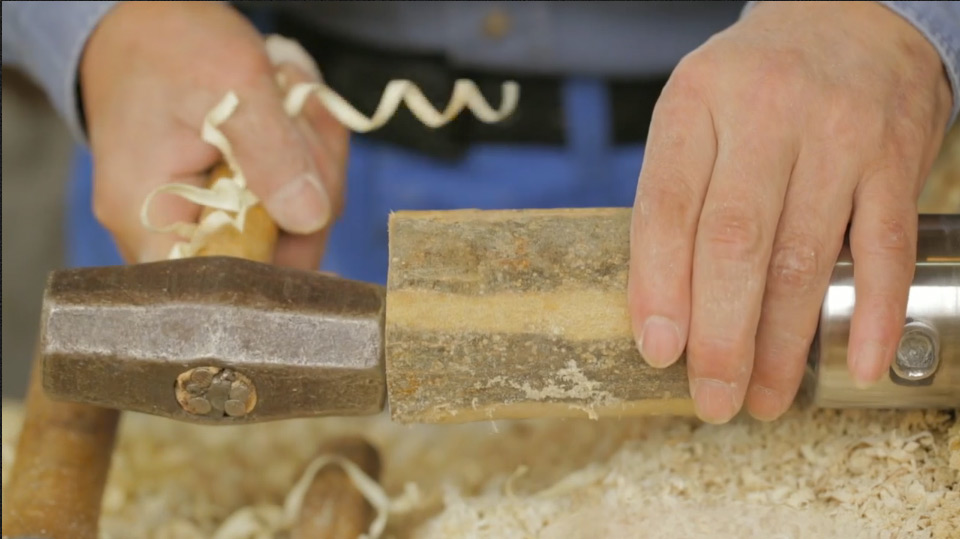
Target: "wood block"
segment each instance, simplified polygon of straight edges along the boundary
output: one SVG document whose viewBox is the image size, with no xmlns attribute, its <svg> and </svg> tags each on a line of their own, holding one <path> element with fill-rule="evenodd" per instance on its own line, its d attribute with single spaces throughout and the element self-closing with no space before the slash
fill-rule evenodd
<svg viewBox="0 0 960 539">
<path fill-rule="evenodd" d="M 393 419 L 400 422 L 452 423 L 505 418 L 623 416 L 664 414 L 693 415 L 684 360 L 664 370 L 651 368 L 641 358 L 631 332 L 626 298 L 630 210 L 626 208 L 592 208 L 588 209 L 411 211 L 397 212 L 390 219 L 390 260 L 387 290 L 385 342 L 389 401 Z"/>
</svg>

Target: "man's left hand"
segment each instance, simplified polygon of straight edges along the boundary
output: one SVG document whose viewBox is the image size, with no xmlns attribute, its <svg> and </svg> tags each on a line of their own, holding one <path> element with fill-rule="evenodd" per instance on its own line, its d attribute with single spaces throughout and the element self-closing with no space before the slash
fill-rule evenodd
<svg viewBox="0 0 960 539">
<path fill-rule="evenodd" d="M 690 386 L 699 417 L 707 422 L 726 423 L 745 405 L 753 417 L 772 421 L 788 409 L 798 389 L 825 293 L 849 223 L 856 301 L 849 339 L 848 365 L 852 376 L 863 386 L 877 381 L 890 366 L 901 333 L 916 256 L 917 198 L 944 137 L 953 98 L 939 54 L 921 33 L 903 18 L 877 3 L 759 3 L 743 19 L 687 56 L 676 68 L 655 109 L 633 212 L 628 294 L 635 338 L 646 362 L 661 367 L 675 362 L 686 347 Z"/>
</svg>

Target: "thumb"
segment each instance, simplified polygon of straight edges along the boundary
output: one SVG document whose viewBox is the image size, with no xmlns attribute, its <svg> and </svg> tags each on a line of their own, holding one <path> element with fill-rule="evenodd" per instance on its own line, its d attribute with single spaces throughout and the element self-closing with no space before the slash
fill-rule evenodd
<svg viewBox="0 0 960 539">
<path fill-rule="evenodd" d="M 282 96 L 269 68 L 236 92 L 240 102 L 234 114 L 218 127 L 230 142 L 235 159 L 247 180 L 248 187 L 262 202 L 265 208 L 281 229 L 292 234 L 311 234 L 323 229 L 330 222 L 332 213 L 331 199 L 324 186 L 324 181 L 313 160 L 308 142 L 294 120 L 288 117 L 283 109 Z"/>
</svg>

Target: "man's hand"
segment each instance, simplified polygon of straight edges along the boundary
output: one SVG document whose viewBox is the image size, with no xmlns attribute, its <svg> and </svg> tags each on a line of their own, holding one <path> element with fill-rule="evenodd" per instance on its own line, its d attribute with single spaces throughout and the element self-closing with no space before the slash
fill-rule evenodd
<svg viewBox="0 0 960 539">
<path fill-rule="evenodd" d="M 686 344 L 690 385 L 698 414 L 704 421 L 725 423 L 745 404 L 754 417 L 770 421 L 785 412 L 796 395 L 830 276 L 849 222 L 855 273 L 856 304 L 849 341 L 849 372 L 863 385 L 877 381 L 890 365 L 900 336 L 915 263 L 916 201 L 943 137 L 952 103 L 949 83 L 936 50 L 914 27 L 894 13 L 875 3 L 759 3 L 745 18 L 686 57 L 676 69 L 656 106 L 633 212 L 628 295 L 633 328 L 642 355 L 654 367 L 675 363 Z"/>
<path fill-rule="evenodd" d="M 277 245 L 275 263 L 315 270 L 321 256 L 328 224 L 339 214 L 343 197 L 343 181 L 349 134 L 318 102 L 308 103 L 300 118 L 290 119 L 282 109 L 283 89 L 277 84 L 278 69 L 287 85 L 312 79 L 306 70 L 290 63 L 273 66 L 264 49 L 264 39 L 238 12 L 220 3 L 174 2 L 170 3 L 134 2 L 120 4 L 104 18 L 89 40 L 80 65 L 82 94 L 94 162 L 94 213 L 112 234 L 127 262 L 163 259 L 179 237 L 147 231 L 138 218 L 144 200 L 155 187 L 170 182 L 205 184 L 205 172 L 222 158 L 217 150 L 199 138 L 204 116 L 232 89 L 240 99 L 240 106 L 220 128 L 231 143 L 249 186 L 284 232 Z M 196 221 L 201 208 L 177 197 L 160 195 L 150 209 L 151 221 L 161 226 L 176 221 Z"/>
</svg>

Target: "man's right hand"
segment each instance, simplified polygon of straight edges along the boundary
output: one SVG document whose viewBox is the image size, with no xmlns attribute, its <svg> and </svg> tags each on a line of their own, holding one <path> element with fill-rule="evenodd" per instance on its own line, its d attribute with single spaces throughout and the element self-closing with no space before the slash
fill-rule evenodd
<svg viewBox="0 0 960 539">
<path fill-rule="evenodd" d="M 94 214 L 110 232 L 128 263 L 164 259 L 179 237 L 148 231 L 139 220 L 140 207 L 149 193 L 166 182 L 205 184 L 205 173 L 222 158 L 217 150 L 199 138 L 204 116 L 231 90 L 241 100 L 238 109 L 220 128 L 230 142 L 250 188 L 283 231 L 274 257 L 277 264 L 316 270 L 324 248 L 328 227 L 342 207 L 349 132 L 315 100 L 310 101 L 299 118 L 289 118 L 281 106 L 285 90 L 277 84 L 278 69 L 286 85 L 313 79 L 307 70 L 288 62 L 274 67 L 265 50 L 263 36 L 233 8 L 220 3 L 192 2 L 131 2 L 120 4 L 103 19 L 88 41 L 79 69 L 86 123 L 94 162 Z M 158 196 L 150 207 L 150 221 L 162 226 L 175 221 L 197 221 L 200 207 L 174 196 Z"/>
</svg>

